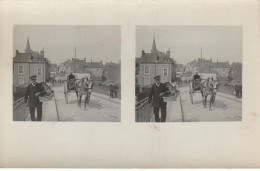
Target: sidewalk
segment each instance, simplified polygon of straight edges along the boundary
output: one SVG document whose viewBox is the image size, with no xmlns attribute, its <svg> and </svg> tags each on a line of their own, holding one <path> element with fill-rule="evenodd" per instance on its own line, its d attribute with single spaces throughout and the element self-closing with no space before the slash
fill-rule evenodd
<svg viewBox="0 0 260 171">
<path fill-rule="evenodd" d="M 53 99 L 49 101 L 45 101 L 43 102 L 43 106 L 42 106 L 43 108 L 42 121 L 58 121 L 57 113 L 55 103 L 54 97 Z"/>
<path fill-rule="evenodd" d="M 52 100 L 48 101 L 44 101 L 42 105 L 42 121 L 58 121 L 56 109 L 54 98 Z M 30 115 L 28 112 L 26 119 L 26 121 L 31 121 Z M 35 111 L 36 116 L 37 118 L 37 111 Z"/>
<path fill-rule="evenodd" d="M 242 98 L 238 98 L 234 95 L 227 94 L 219 92 L 217 92 L 216 99 L 218 95 L 219 96 L 224 97 L 230 100 L 236 101 L 237 102 L 242 103 Z"/>
<path fill-rule="evenodd" d="M 119 105 L 121 104 L 121 100 L 118 98 L 110 98 L 110 96 L 98 93 L 94 92 L 93 92 L 90 94 L 99 98 L 103 98 L 102 99 L 110 101 L 115 103 Z"/>
</svg>

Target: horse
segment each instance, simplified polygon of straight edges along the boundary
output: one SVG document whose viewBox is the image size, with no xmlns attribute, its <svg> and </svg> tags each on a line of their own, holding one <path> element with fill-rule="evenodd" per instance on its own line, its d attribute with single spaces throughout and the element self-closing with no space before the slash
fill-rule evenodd
<svg viewBox="0 0 260 171">
<path fill-rule="evenodd" d="M 88 78 L 84 78 L 80 80 L 79 80 L 75 83 L 77 96 L 78 98 L 78 104 L 80 108 L 81 106 L 81 99 L 84 94 L 85 96 L 84 105 L 84 109 L 86 109 L 86 104 L 88 104 L 90 100 L 91 92 L 92 92 L 93 84 L 92 80 L 86 79 Z"/>
<path fill-rule="evenodd" d="M 201 87 L 203 99 L 204 108 L 205 106 L 206 108 L 207 96 L 210 95 L 209 108 L 209 110 L 212 110 L 211 105 L 212 107 L 212 105 L 215 101 L 217 91 L 219 83 L 217 82 L 219 81 L 214 81 L 214 80 L 209 78 L 209 79 L 201 81 L 200 85 Z"/>
</svg>

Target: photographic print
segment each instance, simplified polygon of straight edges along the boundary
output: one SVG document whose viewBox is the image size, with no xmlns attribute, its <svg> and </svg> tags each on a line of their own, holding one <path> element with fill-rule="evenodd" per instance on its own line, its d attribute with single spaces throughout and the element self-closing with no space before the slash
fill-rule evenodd
<svg viewBox="0 0 260 171">
<path fill-rule="evenodd" d="M 62 26 L 48 25 L 13 25 L 13 121 L 68 121 L 119 122 L 121 117 L 120 114 L 121 85 L 120 36 L 120 26 L 74 26 L 66 25 Z"/>
<path fill-rule="evenodd" d="M 135 116 L 136 122 L 199 122 L 206 121 L 210 122 L 219 121 L 242 121 L 242 58 L 243 40 L 242 27 L 236 26 L 136 26 L 136 69 L 135 88 L 136 108 Z"/>
</svg>

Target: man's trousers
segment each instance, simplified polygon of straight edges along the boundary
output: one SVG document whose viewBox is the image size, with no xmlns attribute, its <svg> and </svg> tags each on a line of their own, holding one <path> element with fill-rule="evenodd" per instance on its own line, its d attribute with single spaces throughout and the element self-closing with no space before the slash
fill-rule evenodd
<svg viewBox="0 0 260 171">
<path fill-rule="evenodd" d="M 37 109 L 37 121 L 41 121 L 42 119 L 42 103 L 39 104 L 35 107 L 29 107 L 31 119 L 31 121 L 35 121 L 36 120 L 35 117 L 35 109 Z"/>
<path fill-rule="evenodd" d="M 166 105 L 164 105 L 160 106 L 158 109 L 158 107 L 154 107 L 155 122 L 165 122 L 166 120 Z M 159 116 L 159 111 L 161 108 L 161 119 Z"/>
</svg>

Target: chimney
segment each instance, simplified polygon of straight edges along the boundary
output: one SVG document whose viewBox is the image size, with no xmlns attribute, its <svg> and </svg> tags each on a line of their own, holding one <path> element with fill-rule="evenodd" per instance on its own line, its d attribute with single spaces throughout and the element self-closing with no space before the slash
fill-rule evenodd
<svg viewBox="0 0 260 171">
<path fill-rule="evenodd" d="M 86 58 L 84 58 L 84 62 L 86 62 Z"/>
<path fill-rule="evenodd" d="M 19 50 L 16 50 L 16 55 L 19 54 Z"/>
<path fill-rule="evenodd" d="M 142 49 L 142 56 L 145 52 L 144 49 L 143 51 Z"/>
</svg>

